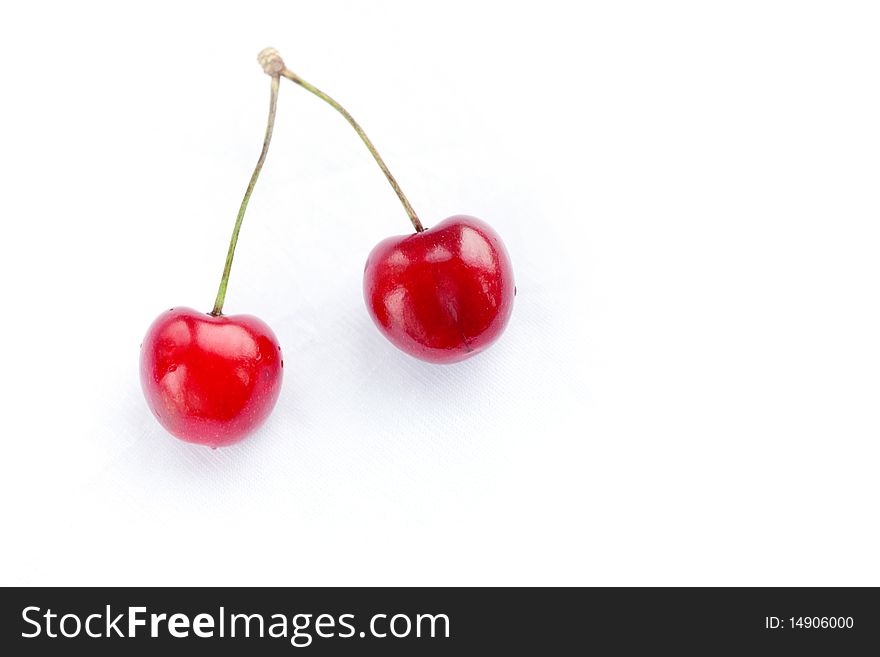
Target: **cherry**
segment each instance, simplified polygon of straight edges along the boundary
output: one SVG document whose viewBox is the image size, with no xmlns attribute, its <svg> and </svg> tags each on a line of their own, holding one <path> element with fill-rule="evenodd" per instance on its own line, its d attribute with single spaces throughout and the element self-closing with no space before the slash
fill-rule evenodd
<svg viewBox="0 0 880 657">
<path fill-rule="evenodd" d="M 268 152 L 274 126 L 279 85 L 278 62 L 272 58 L 264 58 L 261 53 L 260 60 L 265 72 L 272 77 L 269 116 L 262 149 L 238 212 L 213 310 L 209 313 L 201 313 L 189 308 L 172 309 L 160 315 L 151 325 L 141 346 L 140 373 L 142 388 L 148 404 L 164 428 L 173 435 L 183 440 L 216 448 L 237 442 L 260 426 L 273 409 L 280 391 L 283 365 L 280 347 L 272 330 L 261 319 L 248 315 L 223 315 L 222 311 L 233 259 L 245 211 Z"/>
<path fill-rule="evenodd" d="M 383 334 L 396 346 L 407 353 L 432 363 L 454 363 L 475 355 L 493 343 L 505 329 L 513 306 L 514 288 L 511 263 L 499 236 L 484 221 L 468 216 L 453 216 L 429 229 L 409 235 L 388 238 L 377 245 L 367 259 L 364 277 L 364 296 L 370 315 Z"/>
<path fill-rule="evenodd" d="M 144 341 L 140 365 L 141 384 L 149 405 L 160 422 L 169 433 L 183 440 L 215 447 L 231 445 L 258 428 L 271 412 L 279 395 L 282 378 L 282 356 L 276 336 L 262 320 L 250 315 L 215 316 L 187 308 L 176 308 L 161 314 L 150 327 Z"/>
<path fill-rule="evenodd" d="M 341 114 L 357 133 L 379 166 L 404 207 L 416 232 L 411 235 L 388 238 L 377 245 L 368 257 L 364 275 L 364 294 L 368 311 L 381 332 L 396 346 L 410 355 L 434 363 L 450 363 L 460 361 L 481 352 L 495 341 L 503 331 L 511 314 L 515 290 L 511 263 L 500 237 L 483 221 L 469 216 L 452 216 L 431 229 L 425 229 L 391 172 L 364 131 L 347 110 L 331 97 L 287 68 L 279 58 L 279 75 L 295 83 L 326 102 Z M 274 49 L 265 49 L 264 55 L 279 56 Z"/>
</svg>

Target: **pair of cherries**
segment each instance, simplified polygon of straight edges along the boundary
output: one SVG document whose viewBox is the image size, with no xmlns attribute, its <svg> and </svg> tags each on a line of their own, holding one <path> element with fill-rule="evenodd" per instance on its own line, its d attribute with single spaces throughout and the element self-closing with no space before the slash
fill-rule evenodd
<svg viewBox="0 0 880 657">
<path fill-rule="evenodd" d="M 238 213 L 214 309 L 208 314 L 188 308 L 174 308 L 160 315 L 151 325 L 141 346 L 140 377 L 147 403 L 164 428 L 179 439 L 213 447 L 231 445 L 256 430 L 267 418 L 279 397 L 283 367 L 282 352 L 276 336 L 267 324 L 252 315 L 224 315 L 222 311 L 233 257 L 246 207 L 266 157 L 273 132 L 280 77 L 288 79 L 326 101 L 344 116 L 362 139 L 402 202 L 416 233 L 386 238 L 373 249 L 366 261 L 363 290 L 368 311 L 379 330 L 398 348 L 416 358 L 433 363 L 454 363 L 470 357 L 490 346 L 503 332 L 511 313 L 515 292 L 511 262 L 499 237 L 485 222 L 470 216 L 453 216 L 425 230 L 388 168 L 360 126 L 338 102 L 290 71 L 274 49 L 265 49 L 257 58 L 272 81 L 269 116 L 263 148 Z"/>
</svg>

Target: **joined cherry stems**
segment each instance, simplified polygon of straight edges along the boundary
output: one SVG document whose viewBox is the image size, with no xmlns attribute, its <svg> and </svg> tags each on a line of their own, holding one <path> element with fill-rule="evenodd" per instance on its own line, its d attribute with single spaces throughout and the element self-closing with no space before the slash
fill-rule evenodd
<svg viewBox="0 0 880 657">
<path fill-rule="evenodd" d="M 271 79 L 269 114 L 262 149 L 243 198 L 236 218 L 220 283 L 211 315 L 221 316 L 233 260 L 245 212 L 266 158 L 273 134 L 279 89 L 280 77 L 286 78 L 323 100 L 340 113 L 353 128 L 367 148 L 382 171 L 404 208 L 416 232 L 423 232 L 425 229 L 415 211 L 374 145 L 363 129 L 346 109 L 334 99 L 287 68 L 277 51 L 272 48 L 267 48 L 259 53 L 258 60 L 264 71 Z"/>
<path fill-rule="evenodd" d="M 302 78 L 286 67 L 277 52 L 270 47 L 261 52 L 261 56 L 275 56 L 279 64 L 278 73 L 283 77 L 295 83 L 327 103 L 343 116 L 356 132 L 369 151 L 387 179 L 404 208 L 416 232 L 421 232 L 425 230 L 418 216 L 378 151 L 363 129 L 347 110 L 343 106 L 330 96 Z"/>
</svg>

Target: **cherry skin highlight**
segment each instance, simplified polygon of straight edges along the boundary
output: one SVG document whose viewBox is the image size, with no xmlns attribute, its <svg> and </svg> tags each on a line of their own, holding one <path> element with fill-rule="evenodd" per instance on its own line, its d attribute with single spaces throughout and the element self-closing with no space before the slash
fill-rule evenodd
<svg viewBox="0 0 880 657">
<path fill-rule="evenodd" d="M 250 315 L 216 316 L 185 308 L 175 308 L 160 315 L 151 325 L 141 346 L 140 373 L 142 388 L 149 406 L 163 427 L 171 434 L 185 441 L 215 447 L 231 445 L 257 429 L 268 416 L 277 401 L 282 381 L 282 356 L 276 336 L 262 320 Z"/>
<path fill-rule="evenodd" d="M 433 363 L 454 363 L 473 356 L 490 346 L 503 332 L 511 314 L 515 292 L 512 265 L 501 239 L 485 222 L 473 217 L 461 215 L 448 218 L 432 228 L 413 234 L 388 238 L 377 245 L 369 255 L 364 273 L 364 296 L 369 313 L 380 331 L 397 347 L 416 358 Z"/>
</svg>

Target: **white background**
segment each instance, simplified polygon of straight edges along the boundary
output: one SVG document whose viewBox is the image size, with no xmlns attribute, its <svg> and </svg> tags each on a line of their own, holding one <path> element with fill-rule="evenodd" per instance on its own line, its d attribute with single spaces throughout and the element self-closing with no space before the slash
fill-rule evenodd
<svg viewBox="0 0 880 657">
<path fill-rule="evenodd" d="M 874 2 L 503 3 L 442 2 L 147 3 L 18 3 L 4 7 L 0 28 L 2 240 L 2 441 L 0 580 L 4 584 L 440 584 L 733 585 L 880 584 L 878 512 L 880 443 L 880 18 Z M 341 100 L 369 132 L 427 225 L 459 212 L 483 217 L 504 237 L 514 263 L 519 294 L 507 332 L 491 350 L 459 366 L 431 366 L 398 353 L 371 325 L 361 298 L 362 264 L 375 242 L 408 229 L 405 213 L 355 134 L 329 107 L 283 79 L 275 140 L 245 222 L 225 310 L 260 315 L 280 336 L 286 363 L 282 398 L 265 428 L 238 447 L 215 451 L 178 442 L 160 429 L 142 400 L 137 373 L 138 345 L 153 317 L 174 305 L 210 310 L 238 204 L 259 151 L 270 88 L 254 57 L 266 45 L 277 46 L 292 69 Z"/>
</svg>

